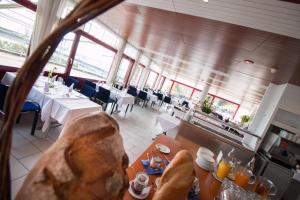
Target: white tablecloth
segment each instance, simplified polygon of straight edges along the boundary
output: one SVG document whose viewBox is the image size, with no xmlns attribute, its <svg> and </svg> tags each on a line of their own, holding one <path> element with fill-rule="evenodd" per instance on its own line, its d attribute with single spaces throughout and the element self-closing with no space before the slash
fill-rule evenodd
<svg viewBox="0 0 300 200">
<path fill-rule="evenodd" d="M 158 97 L 155 95 L 148 92 L 148 95 L 147 96 L 151 104 L 153 102 L 157 102 L 158 101 Z"/>
<path fill-rule="evenodd" d="M 156 119 L 156 124 L 159 123 L 159 124 L 165 133 L 166 132 L 167 132 L 173 129 L 178 127 L 180 123 L 180 120 L 165 113 L 158 115 Z"/>
<path fill-rule="evenodd" d="M 40 77 L 31 90 L 28 95 L 27 99 L 36 102 L 40 105 L 41 109 L 41 119 L 44 123 L 42 130 L 44 133 L 48 128 L 52 119 L 64 125 L 71 121 L 75 118 L 83 114 L 89 113 L 94 111 L 98 111 L 102 110 L 101 106 L 91 101 L 83 95 L 73 90 L 69 95 L 65 95 L 68 90 L 67 86 L 59 85 L 54 88 L 50 88 L 49 92 L 45 93 L 44 88 L 45 81 L 47 81 L 47 77 Z M 12 83 L 16 75 L 15 73 L 7 72 L 4 76 L 1 82 L 4 84 L 9 85 Z"/>
<path fill-rule="evenodd" d="M 121 91 L 111 86 L 107 85 L 103 85 L 101 86 L 111 91 L 110 96 L 111 99 L 117 99 L 117 102 L 118 106 L 122 107 L 124 105 L 133 105 L 135 103 L 135 99 L 133 95 L 127 94 L 127 91 L 125 90 Z"/>
</svg>

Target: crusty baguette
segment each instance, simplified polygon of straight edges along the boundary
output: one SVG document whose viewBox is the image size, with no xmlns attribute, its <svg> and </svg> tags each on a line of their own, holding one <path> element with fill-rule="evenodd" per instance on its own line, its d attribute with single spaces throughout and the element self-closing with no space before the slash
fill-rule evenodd
<svg viewBox="0 0 300 200">
<path fill-rule="evenodd" d="M 154 195 L 153 200 L 185 200 L 192 185 L 195 177 L 195 174 L 193 166 L 193 160 L 191 155 L 187 150 L 183 150 L 178 152 L 170 163 L 165 170 L 160 179 L 159 185 Z"/>
<path fill-rule="evenodd" d="M 125 170 L 128 166 L 128 158 L 123 147 L 122 139 L 119 133 L 119 126 L 113 118 L 104 113 L 94 113 L 83 116 L 77 119 L 62 131 L 62 135 L 43 155 L 29 174 L 26 179 L 16 198 L 18 200 L 44 200 L 61 199 L 80 200 L 101 199 L 109 200 L 122 199 L 124 193 L 128 187 L 128 177 Z"/>
</svg>

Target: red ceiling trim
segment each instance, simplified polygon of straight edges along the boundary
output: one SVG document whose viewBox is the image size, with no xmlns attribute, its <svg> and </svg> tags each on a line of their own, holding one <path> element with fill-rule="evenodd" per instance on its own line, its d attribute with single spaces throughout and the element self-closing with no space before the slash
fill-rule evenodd
<svg viewBox="0 0 300 200">
<path fill-rule="evenodd" d="M 12 0 L 15 2 L 35 12 L 36 12 L 37 8 L 37 5 L 28 0 Z"/>
</svg>

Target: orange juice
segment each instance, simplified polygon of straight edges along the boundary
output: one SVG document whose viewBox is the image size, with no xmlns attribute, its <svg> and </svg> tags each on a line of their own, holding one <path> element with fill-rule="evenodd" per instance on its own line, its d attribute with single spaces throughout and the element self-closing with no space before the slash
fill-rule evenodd
<svg viewBox="0 0 300 200">
<path fill-rule="evenodd" d="M 248 185 L 249 179 L 250 178 L 248 173 L 245 171 L 244 171 L 240 170 L 242 171 L 237 171 L 235 175 L 235 183 L 241 187 L 245 188 Z"/>
<path fill-rule="evenodd" d="M 227 161 L 223 159 L 222 160 L 219 164 L 217 170 L 216 175 L 219 179 L 223 180 L 229 173 L 231 169 L 232 165 Z"/>
</svg>

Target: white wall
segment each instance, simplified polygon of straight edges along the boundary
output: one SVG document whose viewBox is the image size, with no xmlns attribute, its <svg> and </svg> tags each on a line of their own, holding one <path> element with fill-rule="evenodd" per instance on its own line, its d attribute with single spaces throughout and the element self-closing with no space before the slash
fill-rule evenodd
<svg viewBox="0 0 300 200">
<path fill-rule="evenodd" d="M 300 87 L 295 85 L 287 84 L 286 90 L 285 90 L 282 98 L 279 104 L 279 108 L 280 108 L 289 112 L 300 115 Z"/>
<path fill-rule="evenodd" d="M 278 85 L 273 84 L 271 83 L 268 88 L 263 98 L 260 106 L 257 111 L 256 115 L 254 117 L 252 122 L 249 127 L 249 131 L 250 131 L 254 134 L 259 136 L 262 137 L 264 136 L 277 111 L 279 104 L 286 87 L 286 84 Z"/>
</svg>

